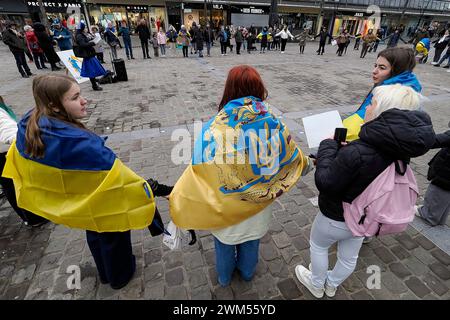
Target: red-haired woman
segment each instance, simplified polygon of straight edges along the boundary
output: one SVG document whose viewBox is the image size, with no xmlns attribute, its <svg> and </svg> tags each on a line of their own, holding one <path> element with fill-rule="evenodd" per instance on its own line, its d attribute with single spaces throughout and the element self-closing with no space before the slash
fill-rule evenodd
<svg viewBox="0 0 450 320">
<path fill-rule="evenodd" d="M 277 197 L 286 192 L 294 185 L 301 175 L 305 174 L 311 166 L 291 137 L 288 130 L 264 102 L 268 93 L 258 72 L 252 67 L 243 65 L 231 68 L 226 83 L 218 114 L 205 124 L 202 133 L 195 146 L 192 164 L 178 181 L 170 198 L 170 213 L 175 224 L 184 229 L 210 230 L 214 237 L 216 254 L 216 264 L 219 285 L 226 286 L 230 284 L 234 270 L 238 270 L 245 281 L 250 281 L 254 274 L 258 260 L 259 242 L 268 230 L 271 219 L 271 210 L 270 205 Z"/>
</svg>

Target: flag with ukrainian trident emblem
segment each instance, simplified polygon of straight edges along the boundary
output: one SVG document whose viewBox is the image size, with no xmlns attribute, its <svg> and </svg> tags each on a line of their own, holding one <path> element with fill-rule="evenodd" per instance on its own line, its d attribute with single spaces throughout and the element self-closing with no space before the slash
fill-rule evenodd
<svg viewBox="0 0 450 320">
<path fill-rule="evenodd" d="M 267 104 L 255 97 L 246 97 L 231 101 L 214 117 L 204 125 L 200 137 L 196 137 L 192 161 L 176 184 L 170 196 L 170 214 L 175 224 L 181 228 L 187 229 L 208 230 L 230 226 L 238 223 L 261 211 L 295 184 L 309 162 L 293 140 L 287 128 L 271 111 Z"/>
</svg>

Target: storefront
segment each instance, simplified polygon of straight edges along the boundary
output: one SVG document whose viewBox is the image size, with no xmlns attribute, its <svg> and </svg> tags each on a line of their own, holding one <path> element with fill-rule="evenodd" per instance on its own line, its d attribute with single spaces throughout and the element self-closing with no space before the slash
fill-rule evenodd
<svg viewBox="0 0 450 320">
<path fill-rule="evenodd" d="M 279 10 L 279 24 L 288 26 L 290 31 L 300 30 L 306 28 L 312 30 L 316 30 L 317 18 L 319 13 L 319 9 L 313 8 L 289 7 L 280 6 L 278 12 Z"/>
<path fill-rule="evenodd" d="M 147 5 L 132 5 L 110 4 L 91 4 L 93 3 L 87 5 L 91 24 L 101 25 L 105 29 L 110 20 L 116 28 L 120 28 L 121 22 L 125 20 L 133 32 L 142 19 L 144 18 L 149 27 L 151 26 L 150 22 L 152 17 L 151 12 L 151 8 Z"/>
<path fill-rule="evenodd" d="M 231 14 L 231 23 L 235 26 L 243 26 L 248 27 L 252 25 L 257 28 L 261 28 L 267 26 L 268 26 L 269 19 L 270 7 L 268 6 L 233 6 L 230 8 Z"/>
<path fill-rule="evenodd" d="M 223 9 L 224 5 L 214 5 L 211 11 L 211 6 L 207 7 L 206 16 L 205 15 L 205 9 L 204 4 L 200 3 L 185 3 L 183 13 L 183 23 L 188 30 L 192 25 L 194 21 L 198 25 L 205 25 L 211 19 L 213 28 L 217 28 L 221 25 L 223 25 L 226 20 L 227 15 L 227 11 Z"/>
<path fill-rule="evenodd" d="M 74 30 L 81 20 L 86 20 L 86 17 L 81 0 L 60 0 L 56 1 L 43 1 L 48 20 L 50 24 L 57 20 L 67 25 L 70 30 Z M 40 21 L 40 10 L 38 1 L 27 1 L 28 11 L 29 11 L 33 21 Z"/>
<path fill-rule="evenodd" d="M 363 34 L 367 33 L 369 29 L 377 30 L 380 26 L 380 21 L 376 21 L 376 19 L 371 17 L 371 15 L 365 12 L 352 12 L 340 11 L 336 13 L 332 28 L 332 35 L 335 36 L 339 35 L 345 28 L 351 35 L 355 35 L 359 33 Z"/>
<path fill-rule="evenodd" d="M 12 21 L 21 27 L 32 22 L 28 10 L 27 6 L 23 2 L 15 0 L 2 0 L 0 3 L 0 32 L 4 31 L 6 21 Z"/>
<path fill-rule="evenodd" d="M 167 30 L 166 19 L 166 8 L 163 6 L 150 6 L 149 11 L 150 23 L 150 27 L 152 31 L 159 31 L 160 28 L 164 29 L 162 30 Z"/>
</svg>

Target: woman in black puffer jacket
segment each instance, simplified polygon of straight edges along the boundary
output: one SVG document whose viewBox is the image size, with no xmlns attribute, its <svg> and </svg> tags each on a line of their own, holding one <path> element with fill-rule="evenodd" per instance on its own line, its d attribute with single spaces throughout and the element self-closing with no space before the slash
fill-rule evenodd
<svg viewBox="0 0 450 320">
<path fill-rule="evenodd" d="M 52 71 L 57 71 L 62 69 L 55 64 L 61 61 L 56 53 L 54 49 L 54 44 L 53 40 L 47 32 L 45 27 L 41 22 L 37 22 L 33 24 L 33 28 L 36 36 L 38 40 L 39 45 L 42 49 L 47 59 L 51 66 Z"/>
<path fill-rule="evenodd" d="M 424 205 L 417 210 L 416 215 L 425 220 L 429 224 L 433 226 L 445 224 L 450 211 L 450 130 L 444 133 L 436 135 L 436 142 L 433 148 L 442 148 L 432 159 L 429 164 L 429 169 L 427 177 L 431 182 L 426 192 L 424 200 Z"/>
<path fill-rule="evenodd" d="M 311 230 L 310 243 L 311 265 L 309 270 L 299 264 L 295 269 L 298 280 L 309 289 L 313 295 L 319 298 L 325 293 L 330 297 L 334 296 L 337 288 L 354 270 L 364 237 L 354 237 L 346 225 L 343 214 L 343 202 L 350 203 L 367 188 L 372 181 L 396 160 L 403 160 L 406 164 L 413 158 L 425 154 L 433 145 L 436 139 L 430 118 L 426 113 L 419 111 L 419 94 L 409 87 L 397 84 L 378 87 L 374 89 L 372 103 L 367 109 L 365 117 L 366 122 L 362 127 L 359 135 L 359 139 L 341 147 L 333 139 L 328 139 L 321 142 L 317 157 L 317 166 L 315 176 L 316 185 L 319 191 L 319 205 L 320 211 L 316 217 Z M 328 248 L 338 242 L 337 262 L 332 270 L 328 272 Z"/>
</svg>

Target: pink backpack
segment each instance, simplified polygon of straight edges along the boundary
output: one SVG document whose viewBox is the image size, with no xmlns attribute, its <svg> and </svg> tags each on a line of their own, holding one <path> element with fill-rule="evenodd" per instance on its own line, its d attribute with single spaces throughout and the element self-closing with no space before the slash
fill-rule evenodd
<svg viewBox="0 0 450 320">
<path fill-rule="evenodd" d="M 344 216 L 346 224 L 354 236 L 377 236 L 401 232 L 405 231 L 408 225 L 414 218 L 414 206 L 416 202 L 418 194 L 418 189 L 415 177 L 410 167 L 406 164 L 406 168 L 402 173 L 399 163 L 396 161 L 387 168 L 356 198 L 350 203 L 343 202 Z"/>
</svg>

